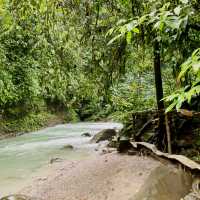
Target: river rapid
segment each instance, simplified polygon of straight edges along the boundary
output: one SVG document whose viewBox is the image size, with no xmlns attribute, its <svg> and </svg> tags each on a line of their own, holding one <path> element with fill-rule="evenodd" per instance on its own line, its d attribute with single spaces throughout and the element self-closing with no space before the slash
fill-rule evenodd
<svg viewBox="0 0 200 200">
<path fill-rule="evenodd" d="M 67 160 L 78 160 L 87 158 L 89 155 L 94 154 L 97 144 L 92 144 L 88 141 L 90 141 L 91 137 L 87 137 L 81 136 L 83 133 L 87 132 L 93 135 L 100 131 L 104 129 L 111 128 L 121 129 L 123 124 L 106 122 L 107 123 L 79 123 L 59 125 L 34 132 L 13 138 L 5 139 L 0 141 L 0 197 L 6 195 L 14 193 L 30 182 L 30 180 L 46 166 L 50 163 L 50 159 L 59 158 Z M 64 149 L 63 147 L 68 144 L 72 145 L 75 149 Z"/>
</svg>

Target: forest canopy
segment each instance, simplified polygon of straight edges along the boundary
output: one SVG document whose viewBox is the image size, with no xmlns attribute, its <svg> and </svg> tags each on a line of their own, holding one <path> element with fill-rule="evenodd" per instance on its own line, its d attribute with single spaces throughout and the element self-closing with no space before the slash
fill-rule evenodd
<svg viewBox="0 0 200 200">
<path fill-rule="evenodd" d="M 46 112 L 62 110 L 68 113 L 68 120 L 100 119 L 107 117 L 114 119 L 122 120 L 127 114 L 135 111 L 156 108 L 156 98 L 158 105 L 165 97 L 165 104 L 168 112 L 175 107 L 178 109 L 186 103 L 193 109 L 200 110 L 199 104 L 195 103 L 200 91 L 200 34 L 200 7 L 197 0 L 112 0 L 108 1 L 104 0 L 65 0 L 61 1 L 55 0 L 50 1 L 42 0 L 0 0 L 0 42 L 1 46 L 0 53 L 0 114 L 3 119 L 12 119 L 16 120 Z M 161 71 L 157 81 L 161 83 L 155 87 L 155 72 L 159 67 Z"/>
</svg>

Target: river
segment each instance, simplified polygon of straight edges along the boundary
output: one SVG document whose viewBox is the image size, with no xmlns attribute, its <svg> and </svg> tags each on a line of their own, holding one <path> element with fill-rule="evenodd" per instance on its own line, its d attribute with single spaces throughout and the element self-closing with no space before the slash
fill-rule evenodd
<svg viewBox="0 0 200 200">
<path fill-rule="evenodd" d="M 108 122 L 106 123 L 80 123 L 59 125 L 34 132 L 13 138 L 5 139 L 0 141 L 0 197 L 4 195 L 15 193 L 18 190 L 27 184 L 31 179 L 36 174 L 45 166 L 49 164 L 52 158 L 58 158 L 72 160 L 77 160 L 83 159 L 90 155 L 94 150 L 96 148 L 96 144 L 89 143 L 91 138 L 81 136 L 83 133 L 88 132 L 92 135 L 94 135 L 98 132 L 104 129 L 111 128 L 115 128 L 119 129 L 122 128 L 122 125 L 118 123 L 112 123 Z M 68 144 L 73 145 L 74 149 L 63 149 L 63 146 L 68 145 Z"/>
</svg>

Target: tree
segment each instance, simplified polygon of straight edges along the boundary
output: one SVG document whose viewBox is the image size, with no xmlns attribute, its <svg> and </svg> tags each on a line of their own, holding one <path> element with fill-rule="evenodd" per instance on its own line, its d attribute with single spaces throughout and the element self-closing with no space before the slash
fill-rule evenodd
<svg viewBox="0 0 200 200">
<path fill-rule="evenodd" d="M 186 48 L 179 42 L 188 40 L 189 29 L 192 27 L 196 27 L 198 30 L 198 26 L 194 26 L 193 22 L 195 17 L 194 18 L 194 13 L 193 2 L 185 1 L 175 2 L 165 1 L 163 6 L 162 1 L 149 1 L 149 3 L 146 3 L 144 7 L 142 7 L 143 3 L 141 2 L 139 7 L 140 11 L 138 16 L 134 16 L 133 18 L 128 20 L 121 25 L 114 28 L 110 30 L 109 34 L 113 34 L 114 31 L 120 33 L 109 42 L 111 43 L 115 42 L 118 38 L 125 37 L 129 43 L 133 42 L 137 45 L 137 37 L 141 40 L 143 45 L 148 43 L 148 46 L 153 47 L 154 63 L 155 84 L 156 90 L 157 108 L 161 112 L 160 117 L 160 121 L 158 131 L 158 144 L 161 144 L 164 138 L 164 119 L 162 111 L 164 111 L 163 94 L 162 82 L 161 71 L 161 63 L 164 64 L 165 59 L 168 55 L 168 50 L 175 51 L 176 47 L 180 52 L 182 56 L 186 55 L 187 51 L 190 52 L 190 48 L 186 51 Z M 173 56 L 173 57 L 177 64 L 181 60 L 177 57 Z M 132 11 L 135 14 L 134 8 Z M 132 3 L 132 8 L 133 6 L 133 0 Z"/>
</svg>

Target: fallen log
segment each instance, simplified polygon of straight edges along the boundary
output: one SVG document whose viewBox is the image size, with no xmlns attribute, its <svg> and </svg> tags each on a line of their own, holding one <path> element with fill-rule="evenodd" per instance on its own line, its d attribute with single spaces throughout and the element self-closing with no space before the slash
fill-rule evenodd
<svg viewBox="0 0 200 200">
<path fill-rule="evenodd" d="M 143 147 L 149 150 L 155 154 L 156 155 L 160 157 L 161 157 L 165 158 L 169 160 L 176 161 L 182 165 L 190 169 L 191 170 L 196 170 L 200 172 L 200 165 L 194 161 L 193 161 L 190 159 L 182 155 L 176 155 L 172 154 L 164 153 L 158 150 L 155 145 L 144 142 L 129 142 L 132 144 L 133 148 L 138 149 L 142 147 Z"/>
</svg>

